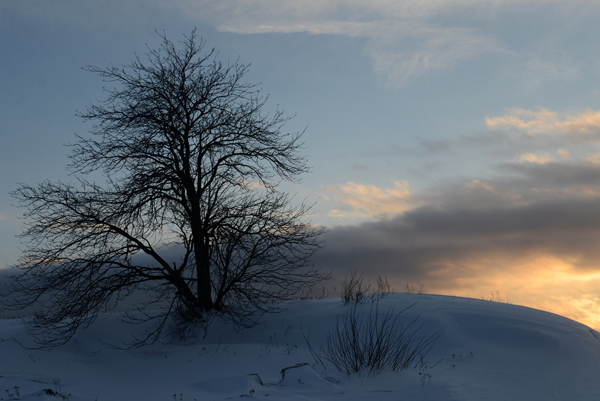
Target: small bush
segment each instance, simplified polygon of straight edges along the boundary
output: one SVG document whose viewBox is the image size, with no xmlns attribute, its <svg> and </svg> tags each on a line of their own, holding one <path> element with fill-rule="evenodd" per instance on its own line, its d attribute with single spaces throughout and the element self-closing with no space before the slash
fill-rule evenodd
<svg viewBox="0 0 600 401">
<path fill-rule="evenodd" d="M 379 302 L 372 303 L 368 313 L 360 313 L 357 303 L 353 303 L 349 311 L 337 319 L 336 329 L 328 330 L 325 347 L 321 346 L 320 351 L 316 352 L 310 344 L 309 339 L 305 337 L 313 358 L 325 367 L 324 361 L 330 362 L 337 370 L 349 374 L 364 371 L 375 374 L 385 370 L 397 372 L 403 369 L 425 365 L 424 358 L 431 349 L 439 336 L 436 332 L 428 336 L 419 334 L 423 324 L 417 327 L 418 316 L 405 326 L 399 316 L 414 304 L 396 314 L 392 307 L 384 313 L 379 313 Z"/>
<path fill-rule="evenodd" d="M 389 283 L 386 277 L 378 276 L 377 275 L 375 288 L 373 288 L 370 281 L 365 284 L 363 274 L 358 274 L 355 269 L 352 269 L 350 275 L 344 278 L 341 287 L 341 297 L 345 306 L 347 303 L 358 304 L 366 300 L 374 302 L 380 299 L 391 291 Z"/>
<path fill-rule="evenodd" d="M 369 295 L 371 287 L 370 283 L 365 285 L 364 278 L 362 274 L 358 274 L 355 269 L 352 269 L 350 275 L 344 278 L 341 287 L 341 297 L 344 304 L 352 303 L 355 304 L 360 303 Z"/>
<path fill-rule="evenodd" d="M 419 294 L 417 295 L 425 294 L 426 292 L 426 290 L 424 284 L 420 284 L 419 287 L 415 287 L 414 285 L 407 283 L 406 285 L 406 289 L 405 293 L 414 294 Z"/>
</svg>

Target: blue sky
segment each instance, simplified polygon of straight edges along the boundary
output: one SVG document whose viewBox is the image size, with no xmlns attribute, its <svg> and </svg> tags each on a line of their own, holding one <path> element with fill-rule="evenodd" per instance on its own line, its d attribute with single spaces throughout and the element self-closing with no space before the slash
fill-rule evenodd
<svg viewBox="0 0 600 401">
<path fill-rule="evenodd" d="M 72 181 L 65 171 L 69 149 L 63 146 L 91 128 L 74 114 L 103 96 L 101 79 L 80 67 L 122 65 L 160 42 L 156 29 L 176 41 L 195 27 L 210 47 L 216 47 L 222 60 L 238 60 L 251 66 L 248 81 L 261 84 L 271 110 L 279 107 L 295 117 L 285 126 L 291 131 L 305 130 L 306 154 L 313 168 L 300 185 L 285 187 L 301 198 L 317 201 L 312 222 L 329 226 L 328 242 L 316 262 L 342 276 L 351 266 L 369 275 L 386 274 L 399 290 L 407 282 L 424 285 L 431 292 L 482 297 L 498 292 L 503 299 L 560 313 L 600 328 L 600 251 L 600 52 L 600 3 L 589 1 L 534 0 L 340 1 L 327 0 L 231 1 L 141 1 L 3 0 L 0 9 L 0 267 L 13 264 L 19 256 L 20 214 L 9 194 L 21 182 L 32 184 L 46 179 Z"/>
</svg>

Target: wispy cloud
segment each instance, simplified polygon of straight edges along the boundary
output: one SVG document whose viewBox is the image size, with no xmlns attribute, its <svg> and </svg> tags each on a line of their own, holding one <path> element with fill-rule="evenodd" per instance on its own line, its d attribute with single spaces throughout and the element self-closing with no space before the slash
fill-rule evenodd
<svg viewBox="0 0 600 401">
<path fill-rule="evenodd" d="M 499 42 L 476 27 L 460 24 L 442 24 L 430 21 L 445 11 L 453 13 L 457 7 L 469 7 L 469 1 L 440 1 L 432 2 L 410 1 L 348 1 L 334 0 L 312 1 L 240 1 L 221 2 L 218 6 L 211 6 L 204 2 L 188 2 L 188 9 L 205 20 L 209 19 L 220 31 L 244 34 L 303 32 L 313 34 L 328 34 L 367 38 L 366 54 L 372 59 L 374 71 L 383 77 L 387 87 L 399 87 L 405 85 L 409 80 L 424 74 L 446 70 L 475 55 L 488 52 L 507 52 Z"/>
<path fill-rule="evenodd" d="M 568 17 L 583 18 L 600 11 L 599 4 L 589 0 L 582 0 L 566 4 L 560 0 L 542 0 L 525 2 L 513 0 L 498 0 L 474 2 L 469 0 L 440 0 L 432 1 L 410 0 L 368 0 L 233 0 L 218 2 L 191 0 L 183 3 L 187 14 L 195 16 L 213 25 L 221 31 L 243 34 L 288 33 L 331 34 L 367 38 L 366 54 L 372 59 L 374 71 L 383 77 L 387 87 L 399 87 L 422 75 L 444 71 L 474 57 L 485 54 L 498 54 L 510 57 L 512 65 L 504 71 L 510 76 L 517 70 L 531 84 L 552 80 L 577 77 L 580 71 L 578 64 L 569 57 L 568 49 L 557 49 L 556 42 L 549 38 L 524 45 L 531 37 L 511 46 L 492 26 L 522 24 L 530 24 L 531 20 L 544 18 L 550 26 L 571 21 Z M 514 17 L 515 12 L 524 17 L 517 22 Z M 494 24 L 481 24 L 483 20 Z M 587 13 L 580 12 L 584 6 Z"/>
<path fill-rule="evenodd" d="M 221 31 L 241 34 L 300 33 L 336 35 L 366 38 L 364 53 L 372 60 L 374 71 L 381 76 L 388 87 L 400 87 L 423 75 L 445 71 L 480 55 L 495 54 L 510 58 L 510 66 L 504 66 L 504 72 L 509 75 L 517 71 L 531 84 L 553 80 L 577 77 L 581 69 L 570 56 L 568 46 L 560 46 L 551 38 L 532 39 L 527 37 L 515 44 L 503 37 L 501 32 L 511 31 L 515 24 L 528 25 L 533 20 L 543 19 L 548 26 L 573 23 L 577 18 L 592 18 L 600 12 L 600 4 L 591 0 L 565 2 L 561 0 L 541 0 L 524 2 L 515 0 L 495 0 L 475 2 L 471 0 L 437 0 L 433 1 L 411 0 L 226 0 L 217 2 L 212 0 L 133 0 L 125 2 L 114 0 L 99 2 L 75 2 L 68 0 L 55 0 L 50 3 L 42 0 L 21 1 L 7 0 L 0 7 L 48 22 L 54 21 L 97 29 L 108 26 L 117 30 L 134 24 L 143 24 L 149 15 L 161 14 L 184 17 L 188 20 L 206 23 Z M 497 29 L 500 25 L 511 29 Z M 517 22 L 515 14 L 522 16 Z"/>
<path fill-rule="evenodd" d="M 511 71 L 505 71 L 506 75 L 520 77 L 527 86 L 537 86 L 549 82 L 559 80 L 573 80 L 580 76 L 582 71 L 582 67 L 572 60 L 564 53 L 560 55 L 556 55 L 554 51 L 548 51 L 538 50 L 538 54 L 528 54 L 521 57 L 525 61 L 520 62 L 522 67 L 518 73 Z"/>
<path fill-rule="evenodd" d="M 457 64 L 478 54 L 489 52 L 505 52 L 495 40 L 480 33 L 473 29 L 438 27 L 412 23 L 402 24 L 396 27 L 389 23 L 389 27 L 381 26 L 377 32 L 372 36 L 367 52 L 373 60 L 375 72 L 386 77 L 386 87 L 402 87 L 412 79 L 425 74 L 439 72 L 453 68 Z"/>
<path fill-rule="evenodd" d="M 261 22 L 253 24 L 246 21 L 238 23 L 226 23 L 218 27 L 222 31 L 245 34 L 272 33 L 285 33 L 304 32 L 314 34 L 330 34 L 369 38 L 366 52 L 373 61 L 374 71 L 384 77 L 388 87 L 402 87 L 411 79 L 427 73 L 444 71 L 453 67 L 461 61 L 480 53 L 491 52 L 506 52 L 495 40 L 480 33 L 474 29 L 457 27 L 442 27 L 404 19 L 396 20 L 383 19 L 369 22 L 331 21 L 309 21 L 282 23 L 281 21 Z"/>
</svg>

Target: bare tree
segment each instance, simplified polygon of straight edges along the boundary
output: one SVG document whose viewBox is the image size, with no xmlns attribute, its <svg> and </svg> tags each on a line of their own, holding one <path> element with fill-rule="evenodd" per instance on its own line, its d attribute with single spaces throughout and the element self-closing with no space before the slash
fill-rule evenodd
<svg viewBox="0 0 600 401">
<path fill-rule="evenodd" d="M 274 304 L 326 278 L 310 264 L 310 257 L 319 248 L 322 229 L 311 226 L 306 219 L 310 206 L 304 203 L 294 206 L 291 197 L 277 189 L 282 180 L 296 182 L 300 174 L 310 171 L 300 153 L 302 133 L 286 133 L 281 130 L 288 119 L 281 111 L 262 113 L 266 100 L 257 87 L 242 80 L 249 67 L 238 62 L 225 64 L 217 61 L 215 49 L 204 51 L 205 43 L 193 32 L 177 45 L 163 35 L 160 49 L 149 49 L 145 59 L 136 56 L 128 66 L 107 68 L 85 67 L 109 83 L 106 100 L 91 105 L 78 116 L 95 124 L 88 139 L 80 136 L 72 148 L 70 170 L 78 179 L 78 184 L 44 182 L 36 186 L 21 185 L 13 194 L 27 210 L 24 236 L 29 242 L 19 263 L 20 273 L 12 277 L 9 307 L 23 307 L 36 303 L 40 308 L 30 322 L 30 329 L 42 346 L 66 343 L 78 328 L 88 326 L 102 310 L 110 309 L 137 290 L 147 292 L 150 300 L 138 306 L 143 313 L 131 317 L 158 322 L 136 342 L 157 341 L 172 316 L 182 325 L 202 321 L 215 312 L 231 319 L 238 327 L 255 324 L 257 313 L 275 310 Z M 102 186 L 83 178 L 96 170 L 103 173 L 106 183 Z M 174 263 L 164 253 L 175 246 L 181 254 Z"/>
</svg>

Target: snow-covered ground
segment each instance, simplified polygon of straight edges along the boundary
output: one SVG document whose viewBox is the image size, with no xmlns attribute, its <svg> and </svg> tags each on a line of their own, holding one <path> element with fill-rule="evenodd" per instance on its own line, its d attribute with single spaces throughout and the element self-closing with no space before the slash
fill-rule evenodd
<svg viewBox="0 0 600 401">
<path fill-rule="evenodd" d="M 398 311 L 416 302 L 414 306 L 400 315 L 405 323 L 419 315 L 423 334 L 430 334 L 437 330 L 440 337 L 425 359 L 428 366 L 374 375 L 363 373 L 343 374 L 328 366 L 326 370 L 312 358 L 301 331 L 310 332 L 310 344 L 317 349 L 325 340 L 328 330 L 335 328 L 337 316 L 343 315 L 350 307 L 337 298 L 291 302 L 286 312 L 265 316 L 259 326 L 237 333 L 224 324 L 213 322 L 207 337 L 124 350 L 107 348 L 99 340 L 116 344 L 138 328 L 122 324 L 115 313 L 102 315 L 93 326 L 81 332 L 66 346 L 47 350 L 22 349 L 13 339 L 27 341 L 21 319 L 0 319 L 0 399 L 53 400 L 62 398 L 49 393 L 60 393 L 70 400 L 111 401 L 116 400 L 177 401 L 238 399 L 242 398 L 272 400 L 600 400 L 600 334 L 584 325 L 554 314 L 519 306 L 481 300 L 433 295 L 391 294 L 381 299 L 379 309 L 384 311 L 391 307 Z"/>
</svg>

